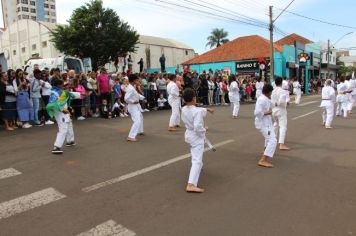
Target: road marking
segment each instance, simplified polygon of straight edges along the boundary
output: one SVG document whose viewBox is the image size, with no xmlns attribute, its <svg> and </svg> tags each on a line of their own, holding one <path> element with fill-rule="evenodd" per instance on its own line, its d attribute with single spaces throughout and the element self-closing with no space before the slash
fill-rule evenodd
<svg viewBox="0 0 356 236">
<path fill-rule="evenodd" d="M 319 111 L 320 110 L 315 110 L 313 111 L 308 113 L 297 117 L 292 118 L 292 120 L 296 120 L 310 115 L 315 113 Z"/>
<path fill-rule="evenodd" d="M 22 174 L 21 172 L 17 171 L 18 170 L 11 168 L 6 169 L 0 170 L 0 180 L 3 179 L 8 178 Z"/>
<path fill-rule="evenodd" d="M 304 103 L 303 103 L 296 106 L 301 107 L 305 106 L 319 102 L 317 101 L 312 101 Z"/>
<path fill-rule="evenodd" d="M 67 197 L 54 189 L 52 188 L 48 188 L 43 190 L 23 196 L 20 197 L 12 200 L 1 203 L 0 204 L 0 219 L 4 219 L 14 215 L 20 213 L 27 211 L 34 208 L 42 206 L 61 199 Z"/>
<path fill-rule="evenodd" d="M 96 227 L 89 230 L 89 231 L 78 234 L 77 236 L 134 236 L 137 234 L 136 233 L 126 228 L 112 220 L 110 220 L 108 221 L 96 226 Z"/>
<path fill-rule="evenodd" d="M 188 158 L 192 156 L 191 155 L 189 152 L 189 154 L 185 154 L 169 160 L 150 166 L 134 172 L 121 176 L 102 182 L 88 187 L 83 188 L 82 191 L 87 192 L 87 193 L 107 186 L 110 185 L 121 182 L 128 179 L 141 175 L 152 171 L 169 165 Z M 234 141 L 235 140 L 228 140 L 221 142 L 214 145 L 215 148 L 218 147 L 228 144 Z M 205 147 L 204 152 L 205 152 L 211 149 Z"/>
</svg>

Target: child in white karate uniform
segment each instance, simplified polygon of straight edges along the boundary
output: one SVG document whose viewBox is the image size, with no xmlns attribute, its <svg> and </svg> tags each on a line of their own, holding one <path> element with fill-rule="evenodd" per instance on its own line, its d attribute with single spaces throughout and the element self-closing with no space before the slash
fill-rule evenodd
<svg viewBox="0 0 356 236">
<path fill-rule="evenodd" d="M 57 135 L 52 152 L 54 154 L 62 154 L 63 152 L 61 148 L 66 140 L 66 147 L 75 146 L 73 126 L 69 111 L 68 110 L 68 104 L 72 98 L 76 98 L 80 97 L 80 93 L 69 92 L 63 91 L 63 81 L 55 78 L 52 82 L 51 94 L 49 100 L 49 102 L 46 108 L 48 113 L 50 117 L 54 117 L 58 125 L 58 131 Z"/>
<path fill-rule="evenodd" d="M 182 109 L 182 119 L 186 127 L 185 138 L 186 143 L 190 144 L 191 148 L 192 164 L 190 171 L 188 183 L 186 189 L 187 192 L 200 193 L 204 192 L 204 189 L 198 187 L 198 181 L 199 177 L 203 164 L 202 160 L 203 158 L 204 146 L 206 137 L 205 136 L 206 130 L 204 127 L 204 119 L 209 111 L 211 114 L 215 111 L 212 109 L 203 108 L 199 107 L 196 107 L 196 92 L 192 89 L 188 88 L 184 90 L 183 97 L 186 104 Z"/>
<path fill-rule="evenodd" d="M 274 166 L 267 160 L 273 157 L 276 149 L 277 143 L 274 127 L 272 121 L 272 108 L 271 97 L 273 89 L 272 85 L 267 84 L 263 87 L 262 94 L 257 100 L 254 113 L 255 117 L 255 126 L 257 130 L 259 130 L 265 139 L 265 149 L 263 154 L 261 158 L 258 163 L 258 165 L 264 167 L 271 168 Z"/>
</svg>

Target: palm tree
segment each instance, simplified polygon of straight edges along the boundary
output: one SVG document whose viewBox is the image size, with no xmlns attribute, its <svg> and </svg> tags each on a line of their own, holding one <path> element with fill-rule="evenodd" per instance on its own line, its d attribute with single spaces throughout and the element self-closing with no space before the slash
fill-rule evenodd
<svg viewBox="0 0 356 236">
<path fill-rule="evenodd" d="M 207 38 L 208 42 L 206 45 L 211 47 L 209 48 L 218 47 L 225 43 L 229 41 L 229 39 L 225 38 L 228 36 L 228 32 L 224 31 L 224 29 L 220 29 L 216 28 L 212 30 L 211 35 Z"/>
</svg>

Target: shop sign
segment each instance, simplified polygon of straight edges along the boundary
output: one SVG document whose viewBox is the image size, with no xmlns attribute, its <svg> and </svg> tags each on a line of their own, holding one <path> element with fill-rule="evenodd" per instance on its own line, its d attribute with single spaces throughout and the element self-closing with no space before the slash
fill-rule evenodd
<svg viewBox="0 0 356 236">
<path fill-rule="evenodd" d="M 257 61 L 246 61 L 244 62 L 236 62 L 236 70 L 248 70 L 246 71 L 251 70 L 249 71 L 254 70 L 259 70 L 259 62 Z"/>
</svg>

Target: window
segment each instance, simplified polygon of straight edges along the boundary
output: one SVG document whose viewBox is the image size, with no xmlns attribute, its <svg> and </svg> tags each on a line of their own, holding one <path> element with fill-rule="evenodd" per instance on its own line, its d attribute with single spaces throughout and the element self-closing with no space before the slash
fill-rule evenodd
<svg viewBox="0 0 356 236">
<path fill-rule="evenodd" d="M 36 2 L 34 1 L 30 1 L 30 5 L 35 6 L 36 4 Z"/>
<path fill-rule="evenodd" d="M 50 15 L 50 12 L 48 11 L 45 12 L 46 15 Z"/>
<path fill-rule="evenodd" d="M 20 12 L 21 10 L 21 8 L 19 6 L 17 9 L 17 12 Z"/>
<path fill-rule="evenodd" d="M 21 3 L 26 4 L 28 4 L 28 0 L 21 0 Z"/>
<path fill-rule="evenodd" d="M 22 15 L 22 19 L 29 19 L 29 15 Z"/>
<path fill-rule="evenodd" d="M 36 16 L 31 16 L 31 19 L 35 21 L 37 20 Z"/>
<path fill-rule="evenodd" d="M 188 55 L 188 50 L 185 50 L 185 55 Z"/>
<path fill-rule="evenodd" d="M 13 55 L 16 55 L 16 50 L 13 50 Z"/>
<path fill-rule="evenodd" d="M 43 41 L 42 44 L 43 49 L 44 48 L 47 47 L 47 41 Z"/>
<path fill-rule="evenodd" d="M 52 16 L 56 16 L 56 12 L 52 12 L 51 14 Z"/>
<path fill-rule="evenodd" d="M 20 0 L 17 0 L 17 4 L 21 3 L 20 2 Z"/>
<path fill-rule="evenodd" d="M 49 4 L 45 3 L 44 6 L 44 8 L 49 8 Z"/>
<path fill-rule="evenodd" d="M 27 12 L 29 12 L 29 8 L 27 7 L 22 7 L 22 11 Z"/>
<path fill-rule="evenodd" d="M 55 5 L 51 5 L 50 7 L 51 9 L 55 9 Z"/>
<path fill-rule="evenodd" d="M 31 8 L 30 11 L 32 13 L 36 13 L 36 9 L 35 8 Z"/>
<path fill-rule="evenodd" d="M 36 50 L 37 47 L 36 44 L 33 44 L 32 46 L 32 50 Z"/>
<path fill-rule="evenodd" d="M 24 53 L 26 52 L 26 48 L 24 47 L 21 49 L 23 54 Z"/>
<path fill-rule="evenodd" d="M 56 23 L 56 20 L 54 19 L 52 19 L 52 23 Z"/>
<path fill-rule="evenodd" d="M 18 19 L 21 20 L 21 15 L 18 15 Z"/>
</svg>

